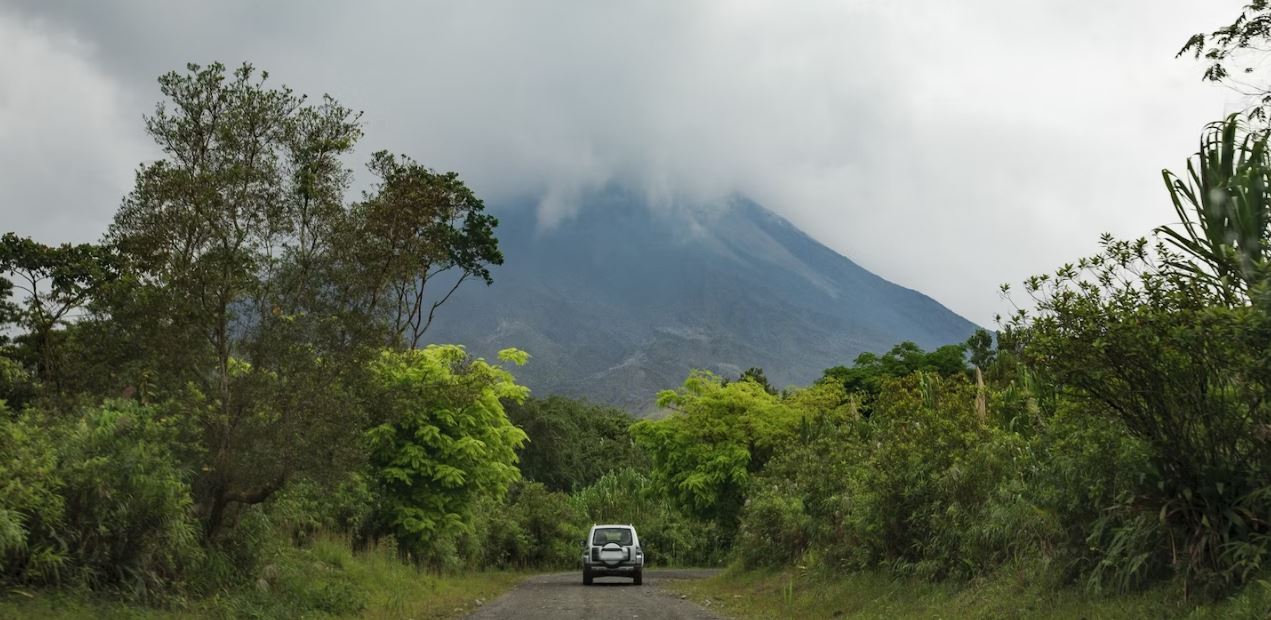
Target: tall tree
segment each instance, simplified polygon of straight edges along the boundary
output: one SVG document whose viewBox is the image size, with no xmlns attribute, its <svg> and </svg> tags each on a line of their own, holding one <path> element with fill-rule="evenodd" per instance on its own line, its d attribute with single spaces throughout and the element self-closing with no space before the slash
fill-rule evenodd
<svg viewBox="0 0 1271 620">
<path fill-rule="evenodd" d="M 56 347 L 56 329 L 62 327 L 90 302 L 93 295 L 117 275 L 118 259 L 108 247 L 91 244 L 50 246 L 6 232 L 0 239 L 0 274 L 10 274 L 12 280 L 0 278 L 0 327 L 7 323 L 15 324 L 23 331 L 36 377 L 56 393 L 61 384 L 61 365 Z M 9 299 L 15 290 L 22 296 L 16 305 Z"/>
<path fill-rule="evenodd" d="M 135 189 L 127 196 L 107 236 L 129 264 L 128 277 L 101 304 L 116 338 L 136 343 L 137 375 L 157 378 L 156 391 L 184 399 L 201 424 L 206 455 L 194 493 L 210 534 L 214 534 L 233 505 L 264 501 L 296 473 L 319 477 L 354 455 L 363 421 L 356 399 L 366 364 L 378 347 L 401 345 L 404 326 L 416 327 L 407 334 L 412 345 L 427 324 L 394 314 L 385 300 L 395 290 L 419 286 L 440 267 L 452 264 L 490 280 L 485 264 L 501 261 L 492 232 L 496 221 L 481 213 L 483 206 L 453 173 L 436 174 L 410 161 L 377 153 L 370 166 L 383 182 L 355 206 L 344 203 L 352 175 L 343 162 L 362 134 L 360 116 L 328 96 L 315 103 L 287 88 L 269 86 L 268 75 L 246 64 L 232 72 L 217 64 L 164 74 L 158 81 L 164 98 L 145 125 L 165 156 L 138 169 Z M 444 300 L 430 301 L 428 317 Z"/>
<path fill-rule="evenodd" d="M 374 154 L 368 167 L 380 180 L 374 192 L 353 207 L 353 244 L 359 253 L 358 263 L 370 272 L 363 275 L 363 281 L 373 283 L 369 303 L 388 320 L 393 335 L 403 337 L 408 345 L 415 346 L 432 323 L 437 309 L 449 299 L 463 282 L 475 278 L 490 284 L 492 280 L 488 266 L 502 264 L 503 259 L 493 232 L 498 220 L 483 212 L 484 204 L 453 172 L 437 173 L 408 158 L 381 151 Z M 428 296 L 433 289 L 429 284 L 443 287 L 436 295 Z"/>
</svg>

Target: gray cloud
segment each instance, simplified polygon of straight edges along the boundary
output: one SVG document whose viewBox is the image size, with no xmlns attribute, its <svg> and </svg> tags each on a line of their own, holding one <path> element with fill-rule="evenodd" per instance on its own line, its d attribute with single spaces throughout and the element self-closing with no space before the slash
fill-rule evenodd
<svg viewBox="0 0 1271 620">
<path fill-rule="evenodd" d="M 16 0 L 0 5 L 0 196 L 5 226 L 48 239 L 95 237 L 105 227 L 139 160 L 153 156 L 139 123 L 156 98 L 155 76 L 191 61 L 252 62 L 303 93 L 329 93 L 367 114 L 366 147 L 403 151 L 435 167 L 458 170 L 488 200 L 526 194 L 541 197 L 545 218 L 568 217 L 580 192 L 612 182 L 634 185 L 665 201 L 744 193 L 785 216 L 828 245 L 883 276 L 927 293 L 983 325 L 1005 308 L 996 295 L 997 283 L 1021 279 L 1093 250 L 1100 232 L 1139 236 L 1171 215 L 1158 177 L 1161 167 L 1178 167 L 1193 149 L 1202 124 L 1232 109 L 1234 94 L 1199 83 L 1199 68 L 1172 55 L 1191 32 L 1221 24 L 1244 3 L 1130 0 L 1114 3 L 997 0 L 893 2 L 799 2 L 755 1 L 607 3 L 585 1 L 422 3 L 74 2 Z"/>
</svg>

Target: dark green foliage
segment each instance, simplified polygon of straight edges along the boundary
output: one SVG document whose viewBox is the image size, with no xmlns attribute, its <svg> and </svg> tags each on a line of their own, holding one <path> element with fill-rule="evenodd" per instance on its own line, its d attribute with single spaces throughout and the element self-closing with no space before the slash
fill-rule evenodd
<svg viewBox="0 0 1271 620">
<path fill-rule="evenodd" d="M 703 566 L 716 565 L 728 557 L 730 547 L 725 531 L 712 522 L 699 519 L 685 513 L 649 475 L 632 468 L 623 468 L 608 472 L 592 485 L 574 493 L 571 498 L 573 504 L 584 517 L 583 523 L 588 526 L 594 523 L 629 523 L 636 526 L 648 563 L 657 566 Z M 571 544 L 576 548 L 583 536 L 582 532 Z"/>
<path fill-rule="evenodd" d="M 471 278 L 492 284 L 489 266 L 502 264 L 503 258 L 493 233 L 498 220 L 483 212 L 484 205 L 454 172 L 438 173 L 408 158 L 381 151 L 374 153 L 367 168 L 380 180 L 374 192 L 352 207 L 349 219 L 352 228 L 343 237 L 356 267 L 356 279 L 375 284 L 370 297 L 370 310 L 383 316 L 388 321 L 390 333 L 414 347 L 432 323 L 438 308 L 447 301 L 462 283 Z M 446 287 L 435 293 L 429 285 Z"/>
<path fill-rule="evenodd" d="M 620 410 L 556 396 L 543 399 L 528 398 L 523 404 L 507 403 L 507 414 L 512 423 L 524 430 L 529 439 L 520 452 L 519 467 L 524 478 L 544 484 L 549 490 L 572 491 L 590 485 L 607 472 L 624 467 L 647 468 L 647 458 L 635 445 L 627 429 L 634 422 L 629 415 Z"/>
<path fill-rule="evenodd" d="M 297 544 L 302 545 L 312 542 L 319 532 L 356 532 L 363 531 L 371 514 L 375 499 L 369 484 L 367 476 L 354 471 L 342 479 L 327 482 L 308 479 L 293 480 L 267 503 L 268 517 Z"/>
<path fill-rule="evenodd" d="M 1123 529 L 1128 533 L 1134 524 L 1126 521 L 1125 502 L 1153 486 L 1157 479 L 1150 467 L 1148 446 L 1128 433 L 1123 423 L 1110 417 L 1092 414 L 1087 406 L 1071 401 L 1065 401 L 1030 443 L 1034 458 L 1029 464 L 1027 497 L 1050 516 L 1062 530 L 1054 540 L 1054 550 L 1060 578 L 1066 581 L 1085 575 L 1091 577 L 1090 585 L 1122 590 L 1142 584 L 1149 576 L 1159 576 L 1162 565 L 1161 547 L 1154 545 L 1131 547 L 1124 535 L 1114 548 L 1111 537 Z M 1132 567 L 1137 559 L 1138 565 L 1117 575 L 1119 566 Z M 1159 528 L 1159 522 L 1153 521 L 1147 526 Z"/>
<path fill-rule="evenodd" d="M 962 374 L 966 371 L 965 353 L 967 345 L 947 345 L 927 353 L 913 343 L 906 341 L 895 346 L 885 354 L 863 353 L 856 358 L 852 367 L 837 366 L 824 371 L 822 380 L 841 383 L 849 393 L 860 394 L 864 399 L 861 404 L 862 412 L 869 413 L 872 399 L 879 394 L 885 379 L 902 377 L 921 371 L 947 376 Z"/>
<path fill-rule="evenodd" d="M 771 394 L 776 394 L 777 390 L 770 383 L 762 368 L 752 367 L 742 372 L 738 379 L 740 381 L 751 381 L 760 385 L 766 391 Z"/>
<path fill-rule="evenodd" d="M 814 546 L 818 557 L 844 555 L 836 538 L 841 518 L 839 511 L 853 465 L 864 456 L 864 444 L 853 435 L 861 430 L 857 425 L 851 424 L 820 433 L 815 437 L 789 446 L 769 463 L 755 481 L 744 511 L 735 549 L 737 559 L 747 566 L 784 566 L 799 561 Z"/>
<path fill-rule="evenodd" d="M 981 391 L 959 374 L 947 378 L 921 372 L 897 379 L 884 379 L 872 417 L 843 420 L 781 450 L 756 478 L 744 510 L 737 548 L 738 558 L 747 565 L 782 565 L 797 561 L 856 569 L 885 568 L 894 572 L 935 578 L 978 576 L 1033 552 L 1056 536 L 1056 523 L 1029 500 L 1026 493 L 1031 462 L 1031 448 L 1020 435 L 999 429 L 992 421 L 1008 416 L 998 411 L 981 412 L 976 404 Z M 993 410 L 1009 404 L 1008 400 L 986 397 Z"/>
<path fill-rule="evenodd" d="M 60 493 L 55 445 L 47 429 L 41 429 L 30 413 L 17 418 L 0 403 L 0 477 L 0 580 L 8 582 L 55 582 L 67 572 L 67 548 L 59 533 L 65 513 L 65 501 Z"/>
<path fill-rule="evenodd" d="M 983 370 L 989 369 L 996 362 L 997 352 L 994 345 L 994 335 L 985 329 L 980 328 L 963 344 L 969 355 L 968 361 L 971 366 Z"/>
<path fill-rule="evenodd" d="M 20 411 L 28 404 L 32 402 L 37 394 L 37 383 L 28 370 L 17 361 L 0 352 L 0 402 L 4 402 L 11 411 Z"/>
<path fill-rule="evenodd" d="M 1198 33 L 1191 36 L 1176 56 L 1189 54 L 1198 59 L 1203 57 L 1208 64 L 1204 73 L 1204 80 L 1223 83 L 1245 94 L 1259 97 L 1261 106 L 1250 111 L 1251 117 L 1265 119 L 1267 106 L 1271 103 L 1271 90 L 1260 84 L 1250 85 L 1246 76 L 1258 71 L 1258 63 L 1250 59 L 1250 52 L 1263 52 L 1267 41 L 1271 38 L 1271 4 L 1264 0 L 1251 0 L 1232 23 L 1209 33 Z M 1233 68 L 1237 75 L 1232 77 Z"/>
<path fill-rule="evenodd" d="M 1140 562 L 1167 561 L 1194 583 L 1219 585 L 1240 582 L 1261 566 L 1262 546 L 1269 531 L 1265 515 L 1271 514 L 1266 481 L 1271 480 L 1271 442 L 1266 434 L 1271 415 L 1265 396 L 1269 379 L 1266 353 L 1271 347 L 1267 316 L 1252 306 L 1227 308 L 1206 281 L 1179 272 L 1158 270 L 1144 241 L 1133 243 L 1106 240 L 1104 254 L 1028 283 L 1039 303 L 1037 315 L 1026 324 L 1026 361 L 1047 371 L 1058 383 L 1070 386 L 1093 415 L 1110 417 L 1143 442 L 1156 480 L 1118 508 L 1152 516 L 1164 527 L 1157 559 L 1146 557 Z M 1166 254 L 1167 264 L 1179 260 Z"/>
<path fill-rule="evenodd" d="M 568 494 L 550 490 L 538 482 L 518 482 L 510 487 L 506 498 L 488 498 L 474 514 L 474 533 L 471 554 L 477 556 L 475 564 L 478 568 L 558 569 L 573 568 L 579 560 L 579 542 L 585 534 L 584 518 L 572 504 Z"/>
<path fill-rule="evenodd" d="M 125 392 L 179 401 L 199 420 L 208 461 L 196 469 L 194 494 L 208 537 L 214 537 L 228 516 L 239 507 L 264 502 L 292 478 L 335 479 L 360 461 L 358 436 L 368 423 L 366 403 L 358 402 L 367 364 L 378 348 L 414 345 L 437 309 L 465 278 L 489 279 L 487 265 L 502 262 L 492 233 L 496 222 L 454 173 L 438 174 L 406 158 L 376 153 L 369 168 L 381 181 L 355 205 L 343 202 L 352 177 L 344 162 L 362 134 L 360 116 L 329 97 L 313 103 L 286 87 L 274 87 L 249 64 L 232 71 L 217 64 L 164 74 L 159 81 L 163 98 L 145 124 L 164 157 L 143 165 L 107 236 L 123 267 L 122 277 L 98 294 L 82 343 L 100 346 L 110 372 L 85 372 L 105 384 L 93 390 Z M 423 287 L 442 271 L 456 277 L 441 294 L 425 300 Z"/>
<path fill-rule="evenodd" d="M 869 448 L 849 479 L 843 526 L 848 531 L 843 560 L 860 567 L 883 566 L 927 576 L 963 576 L 987 570 L 1013 557 L 1012 545 L 1026 545 L 1032 528 L 1006 527 L 998 520 L 990 519 L 990 513 L 999 507 L 997 493 L 1020 475 L 1017 461 L 1025 456 L 1023 441 L 986 424 L 975 412 L 975 389 L 961 377 L 943 380 L 934 375 L 916 374 L 902 380 L 888 382 L 876 405 L 866 440 Z M 1005 515 L 1018 507 L 1002 507 Z"/>
<path fill-rule="evenodd" d="M 1239 303 L 1256 290 L 1265 295 L 1271 267 L 1271 163 L 1268 158 L 1268 130 L 1248 131 L 1233 114 L 1223 122 L 1210 125 L 1202 138 L 1200 150 L 1189 162 L 1185 181 L 1167 170 L 1162 173 L 1180 224 L 1157 228 L 1158 233 L 1185 256 L 1167 259 L 1169 268 L 1212 286 L 1226 304 Z"/>
<path fill-rule="evenodd" d="M 32 583 L 74 583 L 119 590 L 134 598 L 160 597 L 183 580 L 187 571 L 201 563 L 202 554 L 189 491 L 189 472 L 182 467 L 172 447 L 183 445 L 182 424 L 161 409 L 124 402 L 113 402 L 84 412 L 77 422 L 55 423 L 30 416 L 14 421 L 0 420 L 0 433 L 12 463 L 7 465 L 5 491 L 0 508 L 0 534 L 8 579 Z M 50 434 L 54 440 L 36 439 L 37 435 Z"/>
<path fill-rule="evenodd" d="M 89 244 L 50 246 L 6 232 L 0 239 L 0 274 L 10 274 L 13 279 L 0 278 L 0 328 L 12 323 L 24 332 L 19 338 L 35 378 L 49 386 L 51 395 L 58 395 L 68 374 L 66 368 L 74 354 L 61 345 L 59 329 L 66 326 L 92 299 L 97 292 L 116 278 L 121 267 L 118 257 L 109 246 Z M 12 292 L 20 293 L 20 304 L 9 302 Z"/>
</svg>

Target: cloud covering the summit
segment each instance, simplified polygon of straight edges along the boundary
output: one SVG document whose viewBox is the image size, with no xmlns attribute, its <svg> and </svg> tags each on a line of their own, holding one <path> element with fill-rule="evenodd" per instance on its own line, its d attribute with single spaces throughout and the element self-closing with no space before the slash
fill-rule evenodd
<svg viewBox="0 0 1271 620">
<path fill-rule="evenodd" d="M 707 201 L 730 194 L 743 194 L 784 216 L 823 243 L 888 279 L 916 288 L 982 325 L 1009 308 L 997 296 L 997 284 L 1016 281 L 1093 251 L 1100 233 L 1141 236 L 1173 216 L 1158 172 L 1183 166 L 1205 124 L 1244 105 L 1235 93 L 1201 83 L 1199 64 L 1173 56 L 1190 34 L 1230 22 L 1243 1 L 1128 0 L 1114 3 L 995 0 L 889 2 L 740 0 L 607 3 L 573 0 L 550 2 L 216 2 L 0 0 L 0 228 L 50 241 L 95 239 L 105 229 L 139 162 L 158 156 L 141 125 L 159 97 L 155 77 L 190 62 L 251 62 L 302 93 L 329 94 L 365 114 L 366 136 L 352 168 L 360 174 L 366 153 L 382 148 L 405 153 L 435 168 L 458 171 L 489 203 L 527 195 L 538 200 L 544 220 L 569 216 L 587 192 L 613 183 L 643 189 L 654 203 Z"/>
</svg>

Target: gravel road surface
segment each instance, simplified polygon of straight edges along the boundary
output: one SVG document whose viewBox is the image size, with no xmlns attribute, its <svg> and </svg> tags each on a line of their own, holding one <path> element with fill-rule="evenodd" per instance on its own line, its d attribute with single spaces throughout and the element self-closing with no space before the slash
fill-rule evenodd
<svg viewBox="0 0 1271 620">
<path fill-rule="evenodd" d="M 668 570 L 645 570 L 642 586 L 634 586 L 629 578 L 597 577 L 593 586 L 582 586 L 581 571 L 531 577 L 497 599 L 487 603 L 470 616 L 470 620 L 516 619 L 539 620 L 571 618 L 705 620 L 718 620 L 719 616 L 659 586 L 671 581 L 704 578 L 718 573 L 713 570 Z"/>
</svg>

